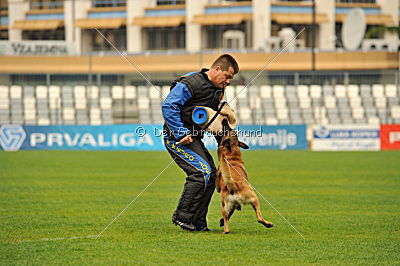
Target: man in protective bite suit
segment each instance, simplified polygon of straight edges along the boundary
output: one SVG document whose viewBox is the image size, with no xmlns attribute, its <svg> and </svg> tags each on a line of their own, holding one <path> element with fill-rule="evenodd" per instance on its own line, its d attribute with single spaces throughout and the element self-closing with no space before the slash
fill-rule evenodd
<svg viewBox="0 0 400 266">
<path fill-rule="evenodd" d="M 199 72 L 190 72 L 179 78 L 172 84 L 171 90 L 162 105 L 162 111 L 165 122 L 164 127 L 164 143 L 168 151 L 179 167 L 185 171 L 187 176 L 183 191 L 175 211 L 172 218 L 172 222 L 185 230 L 192 231 L 209 231 L 206 218 L 209 204 L 215 188 L 216 170 L 212 157 L 204 145 L 202 140 L 204 133 L 192 120 L 192 112 L 196 106 L 205 106 L 217 111 L 223 97 L 225 89 L 239 69 L 237 62 L 230 54 L 223 54 L 216 59 L 209 69 L 203 69 Z"/>
</svg>

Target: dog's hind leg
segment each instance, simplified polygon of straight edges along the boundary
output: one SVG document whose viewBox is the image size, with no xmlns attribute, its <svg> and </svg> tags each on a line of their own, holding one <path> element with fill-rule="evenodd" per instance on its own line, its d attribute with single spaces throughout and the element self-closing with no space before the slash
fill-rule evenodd
<svg viewBox="0 0 400 266">
<path fill-rule="evenodd" d="M 260 209 L 259 201 L 258 197 L 254 194 L 254 195 L 253 199 L 251 203 L 254 210 L 255 210 L 258 222 L 262 224 L 266 227 L 268 228 L 273 227 L 273 224 L 270 222 L 263 219 Z"/>
<path fill-rule="evenodd" d="M 221 209 L 222 211 L 222 215 L 223 217 L 222 221 L 224 228 L 224 232 L 222 233 L 227 234 L 229 233 L 228 218 L 228 214 L 223 205 Z M 221 225 L 221 220 L 220 223 Z"/>
<path fill-rule="evenodd" d="M 228 218 L 228 222 L 230 218 L 233 214 L 235 210 L 241 211 L 241 205 L 237 203 L 235 206 L 236 207 L 232 209 L 229 213 Z M 220 220 L 220 227 L 224 226 L 224 220 L 222 217 Z"/>
<path fill-rule="evenodd" d="M 228 218 L 228 222 L 230 218 L 233 214 L 235 210 L 236 209 L 232 209 L 229 213 L 228 216 L 227 220 Z M 220 223 L 220 227 L 224 226 L 224 220 L 225 219 L 221 218 Z"/>
</svg>

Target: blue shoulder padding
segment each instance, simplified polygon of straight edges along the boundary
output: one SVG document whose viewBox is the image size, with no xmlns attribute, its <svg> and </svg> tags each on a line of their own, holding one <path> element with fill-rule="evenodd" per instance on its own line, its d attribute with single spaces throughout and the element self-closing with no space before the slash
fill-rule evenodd
<svg viewBox="0 0 400 266">
<path fill-rule="evenodd" d="M 167 125 L 172 132 L 176 139 L 179 140 L 190 133 L 189 129 L 185 128 L 182 123 L 180 115 L 181 109 L 185 102 L 193 97 L 186 85 L 182 83 L 178 83 L 169 93 L 162 105 L 162 111 L 164 119 Z"/>
</svg>

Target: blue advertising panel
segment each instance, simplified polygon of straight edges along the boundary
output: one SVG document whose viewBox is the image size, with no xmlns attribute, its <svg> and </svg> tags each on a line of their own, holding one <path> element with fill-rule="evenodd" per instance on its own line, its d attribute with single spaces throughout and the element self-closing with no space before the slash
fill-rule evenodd
<svg viewBox="0 0 400 266">
<path fill-rule="evenodd" d="M 306 137 L 307 125 L 290 125 L 268 126 L 247 125 L 237 126 L 239 140 L 247 144 L 250 149 L 258 149 L 281 150 L 301 150 L 308 149 L 308 143 Z M 204 140 L 207 147 L 211 149 L 216 149 L 217 146 L 212 136 L 207 136 Z"/>
<path fill-rule="evenodd" d="M 0 145 L 2 149 L 6 151 L 29 150 L 165 150 L 162 138 L 162 125 L 145 125 L 127 124 L 124 125 L 82 126 L 69 126 L 65 125 L 55 126 L 34 126 L 4 125 L 0 127 Z M 272 126 L 261 126 L 249 125 L 247 126 L 239 126 L 238 131 L 239 139 L 249 145 L 250 149 L 273 149 L 277 150 L 296 149 L 308 149 L 306 137 L 306 125 Z M 217 146 L 213 136 L 207 135 L 204 140 L 207 147 L 216 150 Z"/>
<path fill-rule="evenodd" d="M 115 125 L 93 126 L 18 126 L 14 125 L 10 126 L 4 125 L 0 129 L 0 144 L 4 150 L 159 150 L 164 149 L 162 142 L 162 125 Z"/>
</svg>

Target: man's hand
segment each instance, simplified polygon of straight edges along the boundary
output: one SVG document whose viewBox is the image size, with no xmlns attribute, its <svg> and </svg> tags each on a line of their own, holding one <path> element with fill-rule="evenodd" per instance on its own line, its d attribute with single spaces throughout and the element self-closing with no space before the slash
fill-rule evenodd
<svg viewBox="0 0 400 266">
<path fill-rule="evenodd" d="M 193 142 L 193 141 L 190 135 L 188 135 L 186 136 L 179 141 L 180 144 L 188 144 Z"/>
</svg>

